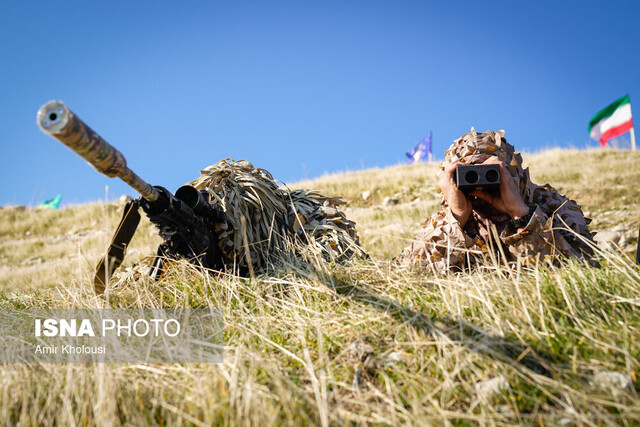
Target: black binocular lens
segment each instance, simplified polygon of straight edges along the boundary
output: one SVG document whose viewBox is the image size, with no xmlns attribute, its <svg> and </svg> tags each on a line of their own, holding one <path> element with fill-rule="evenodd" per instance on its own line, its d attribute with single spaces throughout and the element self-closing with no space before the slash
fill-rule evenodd
<svg viewBox="0 0 640 427">
<path fill-rule="evenodd" d="M 497 182 L 499 179 L 499 174 L 497 171 L 493 170 L 488 170 L 485 175 L 485 178 L 488 182 L 493 183 Z"/>
<path fill-rule="evenodd" d="M 477 173 L 475 171 L 471 170 L 466 172 L 465 177 L 466 182 L 470 184 L 474 184 L 474 183 L 478 182 L 479 177 Z"/>
</svg>

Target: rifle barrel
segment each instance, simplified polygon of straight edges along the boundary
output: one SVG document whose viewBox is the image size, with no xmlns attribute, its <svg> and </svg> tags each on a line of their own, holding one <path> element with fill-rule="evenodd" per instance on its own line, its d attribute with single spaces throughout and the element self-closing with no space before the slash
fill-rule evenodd
<svg viewBox="0 0 640 427">
<path fill-rule="evenodd" d="M 76 115 L 61 101 L 49 101 L 38 110 L 37 117 L 37 123 L 42 131 L 63 143 L 82 157 L 99 172 L 109 177 L 117 176 L 137 191 L 146 199 L 152 202 L 157 200 L 159 196 L 158 190 L 135 174 L 127 165 L 126 160 L 122 153 L 106 141 Z"/>
</svg>

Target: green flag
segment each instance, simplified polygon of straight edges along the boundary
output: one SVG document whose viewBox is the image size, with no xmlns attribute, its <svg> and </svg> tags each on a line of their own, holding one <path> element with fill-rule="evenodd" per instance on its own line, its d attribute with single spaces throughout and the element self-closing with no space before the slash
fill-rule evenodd
<svg viewBox="0 0 640 427">
<path fill-rule="evenodd" d="M 59 194 L 56 197 L 50 200 L 45 201 L 38 205 L 38 208 L 58 209 L 62 196 L 63 195 Z"/>
</svg>

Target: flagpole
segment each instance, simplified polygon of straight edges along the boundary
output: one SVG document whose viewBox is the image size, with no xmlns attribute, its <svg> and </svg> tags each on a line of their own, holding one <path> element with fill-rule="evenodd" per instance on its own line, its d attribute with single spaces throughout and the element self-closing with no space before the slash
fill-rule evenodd
<svg viewBox="0 0 640 427">
<path fill-rule="evenodd" d="M 632 151 L 636 151 L 635 133 L 634 130 L 633 123 L 632 121 L 632 126 L 630 130 L 630 134 L 631 140 Z M 630 102 L 629 104 L 629 108 L 631 108 Z"/>
</svg>

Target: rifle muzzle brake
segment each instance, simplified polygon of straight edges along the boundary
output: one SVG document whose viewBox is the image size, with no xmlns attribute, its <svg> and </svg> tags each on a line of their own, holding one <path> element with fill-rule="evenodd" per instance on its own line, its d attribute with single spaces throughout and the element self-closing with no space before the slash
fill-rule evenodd
<svg viewBox="0 0 640 427">
<path fill-rule="evenodd" d="M 37 123 L 42 131 L 58 140 L 82 157 L 98 171 L 109 177 L 118 177 L 135 189 L 147 200 L 154 201 L 158 199 L 159 193 L 155 188 L 143 180 L 128 167 L 124 156 L 87 125 L 61 101 L 49 101 L 38 110 L 37 117 Z"/>
</svg>

